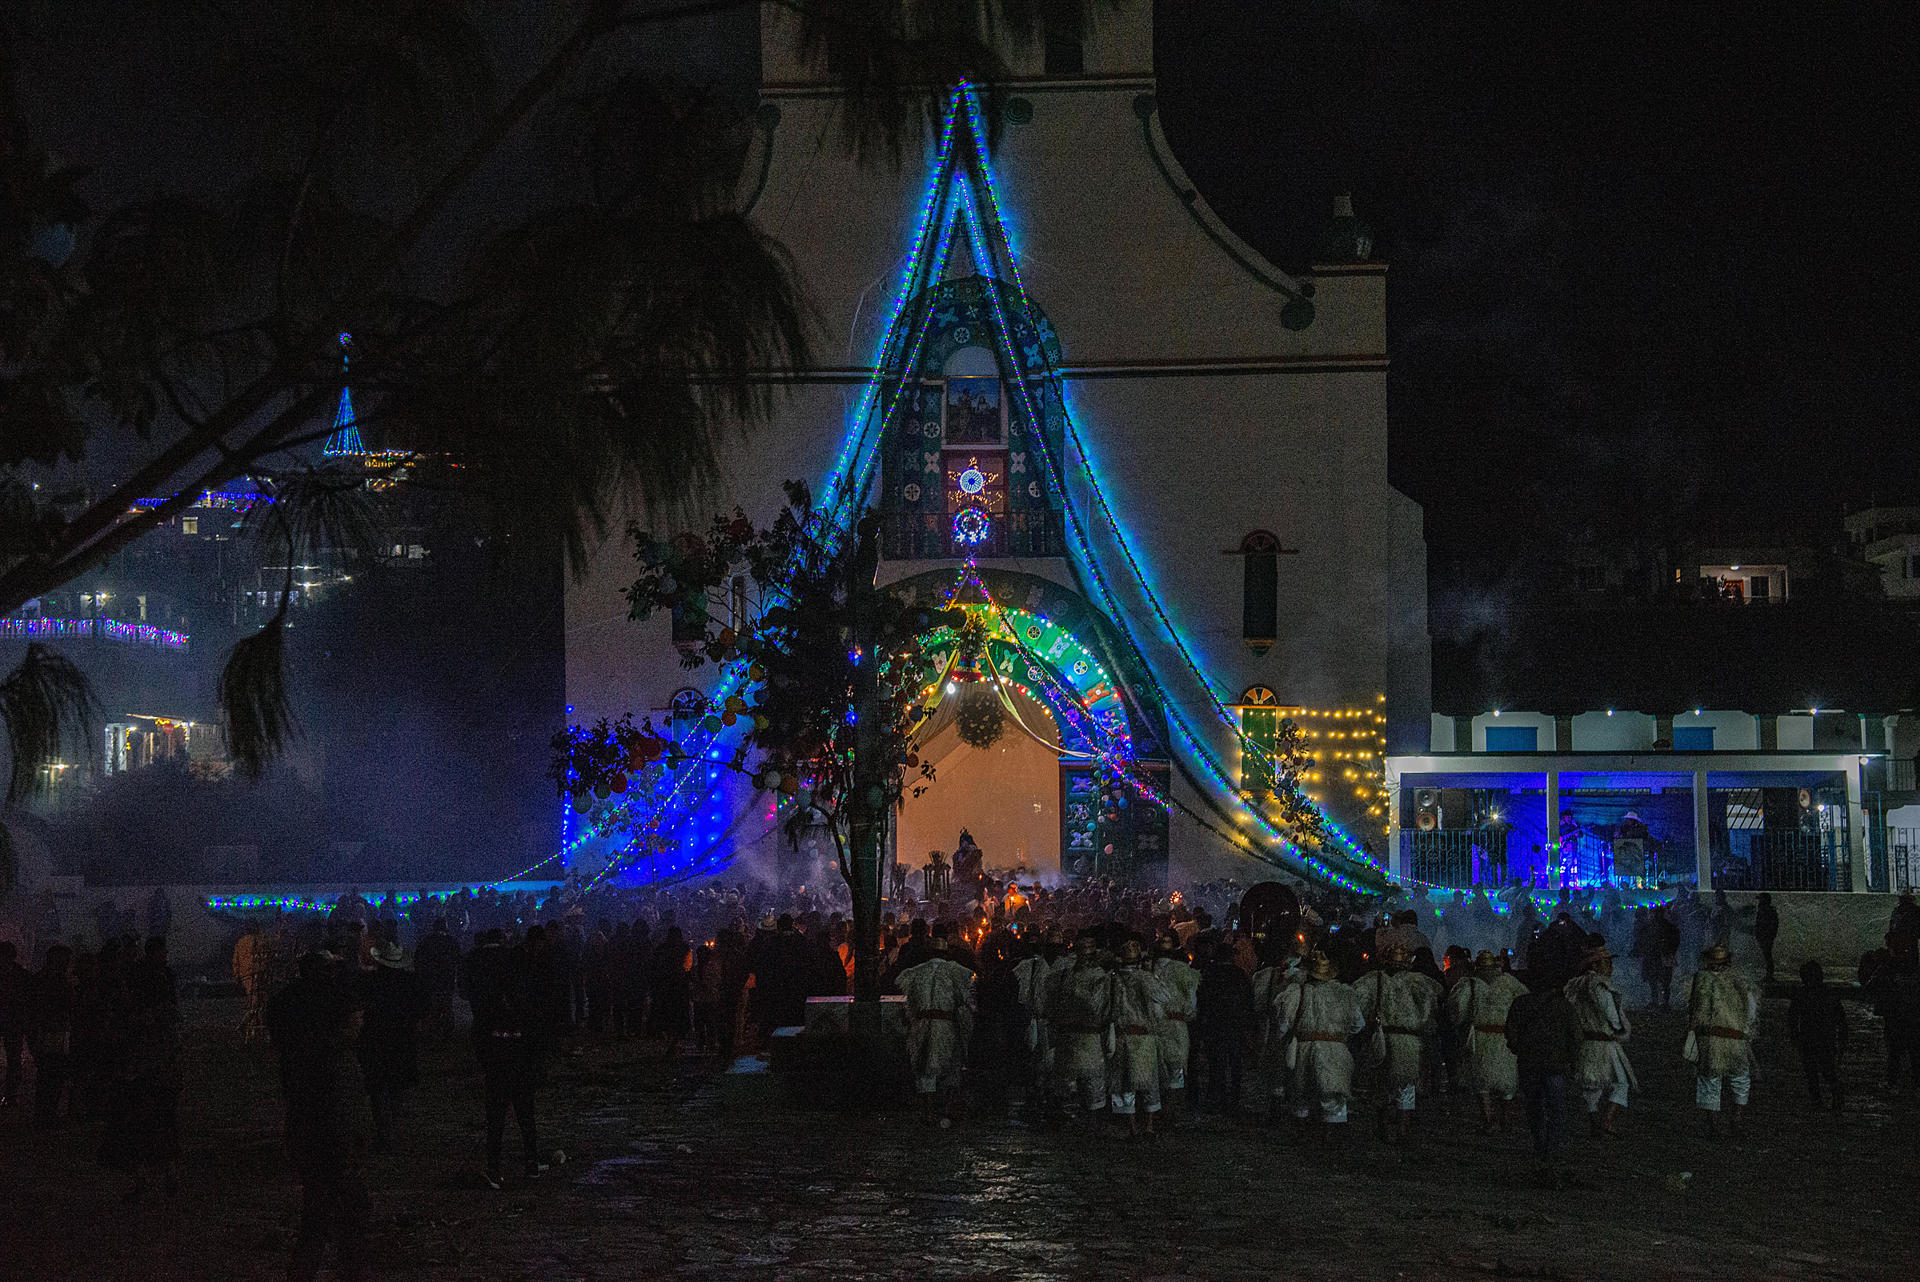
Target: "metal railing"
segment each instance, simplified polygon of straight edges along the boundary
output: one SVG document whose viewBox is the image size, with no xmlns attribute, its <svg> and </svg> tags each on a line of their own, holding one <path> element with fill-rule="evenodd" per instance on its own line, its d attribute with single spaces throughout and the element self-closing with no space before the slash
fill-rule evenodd
<svg viewBox="0 0 1920 1282">
<path fill-rule="evenodd" d="M 1748 834 L 1741 846 L 1728 849 L 1724 862 L 1716 859 L 1715 888 L 1742 890 L 1851 891 L 1851 860 L 1843 828 L 1833 831 L 1810 831 L 1799 829 Z"/>
<path fill-rule="evenodd" d="M 1888 882 L 1883 888 L 1896 893 L 1920 884 L 1920 828 L 1890 827 L 1885 829 L 1887 836 Z"/>
</svg>

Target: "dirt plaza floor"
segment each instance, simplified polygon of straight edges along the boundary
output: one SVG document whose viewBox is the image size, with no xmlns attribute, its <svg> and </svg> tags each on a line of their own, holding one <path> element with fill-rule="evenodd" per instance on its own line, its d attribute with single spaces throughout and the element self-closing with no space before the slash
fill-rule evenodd
<svg viewBox="0 0 1920 1282">
<path fill-rule="evenodd" d="M 543 1147 L 568 1156 L 544 1178 L 495 1192 L 481 1183 L 480 1081 L 462 1038 L 433 1047 L 396 1153 L 373 1163 L 375 1276 L 400 1279 L 751 1278 L 1474 1278 L 1912 1278 L 1920 1261 L 1917 1105 L 1887 1097 L 1878 1026 L 1858 1004 L 1846 1070 L 1854 1091 L 1842 1116 L 1813 1110 L 1780 1031 L 1785 1002 L 1770 1000 L 1748 1136 L 1740 1142 L 1700 1138 L 1677 1017 L 1639 1013 L 1631 1051 L 1643 1084 L 1620 1141 L 1591 1140 L 1578 1117 L 1566 1157 L 1571 1178 L 1541 1179 L 1522 1133 L 1481 1136 L 1468 1101 L 1425 1101 L 1413 1144 L 1391 1149 L 1354 1125 L 1332 1151 L 1296 1145 L 1290 1131 L 1200 1114 L 1151 1144 L 1087 1130 L 1044 1131 L 978 1115 L 932 1130 L 910 1112 L 841 1113 L 793 1106 L 773 1079 L 627 1042 L 558 1055 L 542 1097 Z M 191 1000 L 183 1122 L 187 1153 L 182 1191 L 129 1206 L 92 1158 L 98 1135 L 89 1127 L 37 1133 L 16 1108 L 0 1118 L 0 1278 L 257 1279 L 284 1275 L 299 1193 L 284 1154 L 269 1050 L 241 1041 L 236 1000 Z"/>
</svg>

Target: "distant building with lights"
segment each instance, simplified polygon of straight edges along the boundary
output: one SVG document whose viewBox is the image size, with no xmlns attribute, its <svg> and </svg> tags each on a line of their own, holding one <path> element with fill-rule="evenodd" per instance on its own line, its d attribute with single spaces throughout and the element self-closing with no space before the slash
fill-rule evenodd
<svg viewBox="0 0 1920 1282">
<path fill-rule="evenodd" d="M 959 599 L 994 611 L 997 664 L 1021 729 L 990 749 L 964 749 L 936 717 L 921 753 L 939 764 L 936 785 L 899 816 L 897 857 L 916 866 L 968 826 L 994 866 L 1259 880 L 1263 866 L 1234 854 L 1247 836 L 1270 848 L 1271 752 L 1286 720 L 1300 726 L 1313 763 L 1302 781 L 1347 834 L 1331 873 L 1358 878 L 1386 843 L 1385 752 L 1424 740 L 1430 705 L 1422 513 L 1387 481 L 1385 265 L 1367 260 L 1371 236 L 1342 204 L 1311 277 L 1283 274 L 1221 223 L 1184 175 L 1161 130 L 1155 96 L 1151 3 L 1093 6 L 1087 38 L 1009 54 L 1014 77 L 974 102 L 1000 114 L 991 125 L 950 104 L 899 166 L 856 164 L 838 133 L 841 98 L 817 68 L 795 60 L 789 14 L 764 6 L 760 139 L 745 168 L 744 205 L 790 251 L 825 326 L 825 367 L 768 373 L 791 387 L 774 423 L 727 459 L 725 484 L 705 502 L 770 519 L 787 478 L 808 480 L 817 495 L 855 494 L 883 520 L 881 580 L 912 601 Z M 621 593 L 635 575 L 631 547 L 611 541 L 567 603 L 567 697 L 577 721 L 702 705 L 677 665 L 668 621 L 627 624 Z M 772 837 L 775 813 L 720 771 L 710 787 L 662 789 L 664 811 L 676 853 L 649 863 L 662 875 L 698 870 Z M 708 611 L 747 615 L 757 606 L 745 581 Z M 679 721 L 693 752 L 721 748 L 690 717 Z M 1138 786 L 1102 780 L 1119 751 Z"/>
<path fill-rule="evenodd" d="M 1920 507 L 1911 506 L 1899 507 L 1873 506 L 1850 513 L 1843 520 L 1849 543 L 1855 555 L 1878 572 L 1882 589 L 1889 600 L 1920 603 Z"/>
<path fill-rule="evenodd" d="M 1427 751 L 1388 757 L 1385 784 L 1392 815 L 1391 858 L 1396 875 L 1440 888 L 1500 887 L 1517 880 L 1538 890 L 1601 884 L 1696 887 L 1737 891 L 1890 891 L 1920 881 L 1920 791 L 1916 791 L 1915 755 L 1920 749 L 1920 717 L 1910 712 L 1882 716 L 1820 708 L 1770 715 L 1699 707 L 1661 716 L 1615 708 L 1560 715 L 1504 708 L 1469 717 L 1433 716 Z"/>
</svg>

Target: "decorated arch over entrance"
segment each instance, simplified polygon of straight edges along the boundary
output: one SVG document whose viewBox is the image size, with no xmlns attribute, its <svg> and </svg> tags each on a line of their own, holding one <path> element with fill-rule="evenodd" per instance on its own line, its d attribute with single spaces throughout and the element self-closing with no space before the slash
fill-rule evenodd
<svg viewBox="0 0 1920 1282">
<path fill-rule="evenodd" d="M 1111 622 L 1071 588 L 1022 571 L 969 567 L 933 569 L 892 584 L 889 590 L 910 603 L 961 608 L 968 614 L 983 676 L 1012 687 L 1049 711 L 1057 733 L 1060 851 L 1062 870 L 1131 877 L 1163 870 L 1168 848 L 1168 812 L 1141 799 L 1142 789 L 1126 784 L 1123 776 L 1145 785 L 1147 794 L 1164 797 L 1170 780 L 1165 715 L 1147 682 L 1118 643 Z M 929 709 L 937 705 L 963 639 L 944 627 L 927 636 Z"/>
</svg>

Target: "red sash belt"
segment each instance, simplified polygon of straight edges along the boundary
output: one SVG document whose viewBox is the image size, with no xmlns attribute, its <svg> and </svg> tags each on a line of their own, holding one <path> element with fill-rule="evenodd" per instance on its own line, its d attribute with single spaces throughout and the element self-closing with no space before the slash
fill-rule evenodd
<svg viewBox="0 0 1920 1282">
<path fill-rule="evenodd" d="M 916 1019 L 927 1020 L 941 1020 L 952 1021 L 955 1017 L 954 1012 L 943 1010 L 929 1010 L 920 1012 L 915 1017 Z"/>
<path fill-rule="evenodd" d="M 1151 1035 L 1152 1030 L 1144 1025 L 1128 1025 L 1119 1027 L 1117 1031 L 1122 1035 L 1143 1036 Z"/>
<path fill-rule="evenodd" d="M 1487 1034 L 1504 1034 L 1506 1030 L 1506 1024 L 1477 1024 L 1474 1026 L 1476 1031 Z"/>
<path fill-rule="evenodd" d="M 1303 1041 L 1344 1043 L 1349 1039 L 1345 1036 L 1333 1033 L 1307 1032 L 1296 1033 L 1296 1040 Z"/>
<path fill-rule="evenodd" d="M 1747 1035 L 1742 1031 L 1722 1026 L 1702 1026 L 1698 1031 L 1706 1035 L 1724 1039 L 1739 1040 L 1745 1040 Z"/>
</svg>

